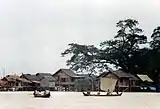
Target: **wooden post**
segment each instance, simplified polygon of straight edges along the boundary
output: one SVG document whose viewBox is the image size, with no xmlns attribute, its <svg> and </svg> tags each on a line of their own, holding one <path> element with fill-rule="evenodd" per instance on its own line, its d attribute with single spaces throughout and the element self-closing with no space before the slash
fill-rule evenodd
<svg viewBox="0 0 160 109">
<path fill-rule="evenodd" d="M 129 92 L 131 92 L 131 87 L 132 89 L 131 84 L 131 78 L 129 78 Z"/>
</svg>

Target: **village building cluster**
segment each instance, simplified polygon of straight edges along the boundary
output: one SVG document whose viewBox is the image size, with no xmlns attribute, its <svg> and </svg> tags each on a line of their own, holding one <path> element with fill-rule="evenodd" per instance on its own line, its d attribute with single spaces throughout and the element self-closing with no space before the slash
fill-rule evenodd
<svg viewBox="0 0 160 109">
<path fill-rule="evenodd" d="M 92 75 L 84 74 L 77 74 L 73 71 L 69 69 L 59 69 L 59 70 L 53 73 L 54 74 L 49 73 L 45 73 L 27 74 L 21 74 L 20 76 L 16 75 L 8 75 L 4 77 L 0 80 L 0 90 L 3 91 L 25 91 L 42 90 L 47 89 L 53 91 L 81 91 L 90 90 L 95 91 L 100 90 L 100 78 L 105 77 L 111 78 L 115 78 L 119 81 L 115 84 L 119 86 L 119 90 L 124 91 L 137 91 L 141 88 L 146 86 L 147 85 L 152 85 L 153 81 L 146 75 L 133 75 L 129 73 L 126 73 L 120 70 L 114 71 L 103 72 L 98 76 L 91 74 Z"/>
</svg>

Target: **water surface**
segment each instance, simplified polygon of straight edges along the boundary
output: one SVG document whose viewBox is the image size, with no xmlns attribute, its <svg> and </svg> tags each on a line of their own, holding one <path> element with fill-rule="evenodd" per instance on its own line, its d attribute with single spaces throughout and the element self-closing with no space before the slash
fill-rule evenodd
<svg viewBox="0 0 160 109">
<path fill-rule="evenodd" d="M 123 93 L 123 95 L 119 97 L 96 97 L 90 96 L 92 97 L 86 97 L 81 94 L 83 93 L 77 92 L 51 92 L 51 98 L 34 98 L 32 94 L 34 92 L 0 92 L 0 109 L 160 109 L 160 93 Z"/>
</svg>

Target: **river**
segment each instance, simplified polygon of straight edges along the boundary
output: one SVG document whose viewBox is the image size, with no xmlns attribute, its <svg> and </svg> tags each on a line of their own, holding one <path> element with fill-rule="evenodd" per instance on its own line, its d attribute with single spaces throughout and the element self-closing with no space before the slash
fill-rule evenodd
<svg viewBox="0 0 160 109">
<path fill-rule="evenodd" d="M 94 96 L 86 97 L 81 94 L 83 93 L 77 92 L 51 92 L 51 98 L 34 98 L 32 94 L 34 92 L 0 92 L 0 109 L 160 109 L 160 93 L 123 93 L 123 95 L 118 97 L 92 97 Z"/>
</svg>

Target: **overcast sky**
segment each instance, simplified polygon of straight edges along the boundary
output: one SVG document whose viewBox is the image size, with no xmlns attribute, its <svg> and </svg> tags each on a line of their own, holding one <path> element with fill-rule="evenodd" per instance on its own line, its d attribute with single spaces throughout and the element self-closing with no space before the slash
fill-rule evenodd
<svg viewBox="0 0 160 109">
<path fill-rule="evenodd" d="M 93 44 L 98 45 L 102 41 L 113 38 L 116 32 L 116 23 L 120 20 L 131 18 L 138 20 L 140 24 L 140 26 L 144 31 L 145 35 L 150 36 L 154 28 L 160 25 L 160 0 L 0 0 L 0 65 L 0 75 L 2 75 L 2 68 L 5 68 L 7 74 L 24 72 L 24 73 L 47 72 L 54 72 L 60 68 L 67 68 L 65 63 L 66 59 L 62 58 L 59 54 L 64 51 L 69 43 Z"/>
</svg>

